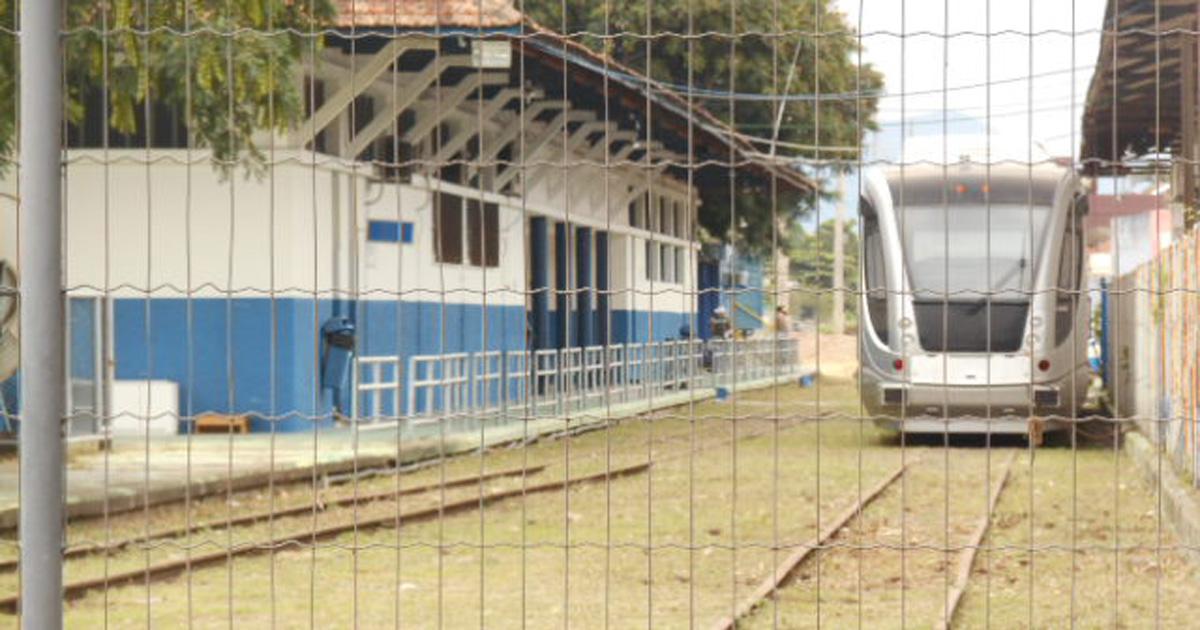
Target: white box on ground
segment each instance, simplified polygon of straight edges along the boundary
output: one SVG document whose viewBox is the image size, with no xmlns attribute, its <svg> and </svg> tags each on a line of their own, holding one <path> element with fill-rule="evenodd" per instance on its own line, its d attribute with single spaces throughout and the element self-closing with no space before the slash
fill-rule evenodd
<svg viewBox="0 0 1200 630">
<path fill-rule="evenodd" d="M 178 383 L 166 380 L 118 380 L 113 382 L 112 391 L 111 409 L 113 416 L 110 426 L 112 436 L 139 436 L 152 435 L 173 435 L 178 433 L 179 418 Z"/>
</svg>

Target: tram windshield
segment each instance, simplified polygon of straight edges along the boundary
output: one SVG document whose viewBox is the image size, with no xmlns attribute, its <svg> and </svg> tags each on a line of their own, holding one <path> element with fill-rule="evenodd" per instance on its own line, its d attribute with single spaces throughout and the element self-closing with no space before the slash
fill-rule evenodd
<svg viewBox="0 0 1200 630">
<path fill-rule="evenodd" d="M 989 296 L 994 301 L 1027 302 L 1033 289 L 1033 278 L 1038 268 L 1049 208 L 1044 206 L 985 204 L 954 204 L 947 206 L 909 206 L 898 209 L 898 217 L 903 237 L 906 263 L 916 299 L 962 302 L 977 302 Z"/>
</svg>

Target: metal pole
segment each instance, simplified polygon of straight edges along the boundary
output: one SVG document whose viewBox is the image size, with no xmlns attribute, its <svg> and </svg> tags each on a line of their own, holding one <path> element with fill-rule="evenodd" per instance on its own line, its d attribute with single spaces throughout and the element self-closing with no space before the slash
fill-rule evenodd
<svg viewBox="0 0 1200 630">
<path fill-rule="evenodd" d="M 64 471 L 62 430 L 64 385 L 64 311 L 61 287 L 61 163 L 62 63 L 59 33 L 62 0 L 22 0 L 20 16 L 20 192 L 22 202 L 19 222 L 21 370 L 20 483 L 21 627 L 41 630 L 62 628 L 62 564 Z"/>
</svg>

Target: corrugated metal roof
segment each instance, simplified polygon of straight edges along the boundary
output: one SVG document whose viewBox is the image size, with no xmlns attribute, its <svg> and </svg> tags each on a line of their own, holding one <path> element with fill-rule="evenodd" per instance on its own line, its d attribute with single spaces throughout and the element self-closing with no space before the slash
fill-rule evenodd
<svg viewBox="0 0 1200 630">
<path fill-rule="evenodd" d="M 1100 51 L 1087 96 L 1083 118 L 1081 158 L 1110 164 L 1094 164 L 1093 167 L 1127 166 L 1120 161 L 1128 149 L 1138 156 L 1179 147 L 1183 140 L 1182 103 L 1183 78 L 1185 73 L 1183 48 L 1196 43 L 1191 31 L 1197 28 L 1199 12 L 1195 0 L 1124 0 L 1108 4 L 1102 28 Z"/>
<path fill-rule="evenodd" d="M 526 54 L 538 50 L 550 56 L 560 58 L 575 70 L 609 75 L 615 85 L 623 85 L 632 92 L 642 94 L 681 120 L 694 120 L 699 124 L 691 133 L 706 137 L 714 143 L 733 147 L 753 170 L 778 176 L 786 183 L 800 189 L 811 190 L 816 185 L 796 169 L 755 159 L 755 148 L 744 139 L 736 136 L 727 125 L 702 107 L 670 89 L 651 81 L 654 86 L 647 95 L 646 79 L 635 70 L 628 68 L 572 39 L 557 33 L 525 18 L 514 6 L 513 0 L 335 0 L 338 11 L 336 25 L 341 28 L 388 29 L 431 29 L 436 27 L 460 29 L 520 29 L 521 40 L 512 40 L 518 54 Z"/>
<path fill-rule="evenodd" d="M 777 176 L 786 184 L 801 190 L 815 190 L 817 185 L 800 171 L 787 165 L 759 158 L 753 145 L 733 131 L 728 125 L 706 109 L 674 90 L 642 75 L 637 71 L 571 38 L 528 20 L 523 45 L 518 47 L 518 53 L 536 51 L 559 58 L 573 67 L 575 72 L 585 71 L 608 76 L 611 81 L 609 88 L 619 85 L 653 102 L 681 120 L 694 120 L 698 125 L 685 132 L 709 138 L 713 143 L 730 146 L 737 151 L 746 168 L 771 176 Z"/>
<path fill-rule="evenodd" d="M 338 14 L 336 22 L 339 27 L 358 27 L 367 28 L 390 27 L 417 28 L 453 27 L 466 28 L 490 28 L 511 27 L 520 24 L 523 15 L 514 8 L 512 0 L 336 0 Z"/>
</svg>

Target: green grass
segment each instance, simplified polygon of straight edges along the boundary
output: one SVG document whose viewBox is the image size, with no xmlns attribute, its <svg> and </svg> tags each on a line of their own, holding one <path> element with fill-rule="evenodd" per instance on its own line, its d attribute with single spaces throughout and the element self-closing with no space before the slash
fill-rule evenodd
<svg viewBox="0 0 1200 630">
<path fill-rule="evenodd" d="M 902 454 L 897 442 L 856 418 L 858 401 L 852 382 L 823 382 L 819 388 L 781 387 L 742 395 L 732 402 L 708 402 L 667 410 L 588 433 L 447 460 L 434 468 L 359 482 L 360 493 L 529 465 L 547 465 L 529 484 L 589 474 L 651 460 L 650 473 L 492 504 L 485 509 L 393 529 L 360 530 L 310 548 L 292 546 L 159 583 L 112 588 L 68 605 L 71 626 L 217 626 L 337 627 L 394 625 L 437 627 L 708 627 L 746 597 L 791 549 L 812 539 L 824 524 L 899 464 Z M 936 442 L 906 446 L 903 456 L 920 462 L 812 561 L 802 564 L 794 580 L 746 622 L 751 627 L 845 627 L 926 627 L 936 622 L 956 564 L 956 552 L 942 549 L 965 543 L 985 506 L 987 483 L 999 474 L 1003 453 L 965 446 L 946 449 Z M 1069 609 L 1071 554 L 1038 547 L 1032 555 L 1034 587 L 1030 598 L 1028 537 L 1031 490 L 1035 541 L 1069 546 L 1071 497 L 1080 514 L 1075 541 L 1112 545 L 1111 525 L 1118 522 L 1122 542 L 1156 540 L 1153 497 L 1119 456 L 1119 486 L 1113 486 L 1114 454 L 1102 448 L 1045 448 L 1032 461 L 1022 453 L 987 542 L 995 550 L 981 554 L 958 620 L 965 624 L 1016 627 L 1027 624 L 1061 626 Z M 1120 581 L 1119 621 L 1138 626 L 1161 588 L 1165 621 L 1188 621 L 1197 591 L 1195 570 L 1176 553 L 1123 553 L 1117 560 L 1110 549 L 1077 553 L 1076 612 L 1088 627 L 1111 622 L 1114 578 Z M 182 540 L 172 544 L 69 564 L 68 579 L 97 576 L 185 554 Z M 270 525 L 193 536 L 197 552 L 268 539 Z M 117 537 L 145 528 L 143 513 L 72 525 L 72 541 L 95 537 L 108 526 Z M 192 510 L 207 516 L 263 508 L 270 498 L 261 492 L 199 502 Z M 403 499 L 404 511 L 478 495 L 475 487 Z M 187 513 L 179 506 L 151 510 L 154 527 L 178 523 Z M 292 487 L 276 503 L 303 504 L 312 500 L 311 489 Z M 395 502 L 359 507 L 357 518 L 396 513 Z M 354 521 L 355 514 L 345 510 L 318 516 L 321 524 Z M 275 533 L 308 526 L 311 516 L 274 523 Z M 490 482 L 486 490 L 521 487 L 518 478 Z M 13 593 L 16 578 L 3 578 L 0 589 Z M 333 495 L 354 491 L 349 486 L 328 491 Z"/>
<path fill-rule="evenodd" d="M 1195 565 L 1176 547 L 1179 543 L 1168 524 L 1158 517 L 1154 489 L 1144 482 L 1131 460 L 1110 448 L 1096 447 L 1074 451 L 1064 448 L 1038 451 L 1032 465 L 1027 457 L 1020 461 L 1010 489 L 1001 500 L 988 544 L 995 550 L 981 553 L 962 610 L 961 620 L 967 627 L 1060 627 L 1074 622 L 1077 627 L 1193 627 L 1200 616 L 1200 576 Z"/>
</svg>

